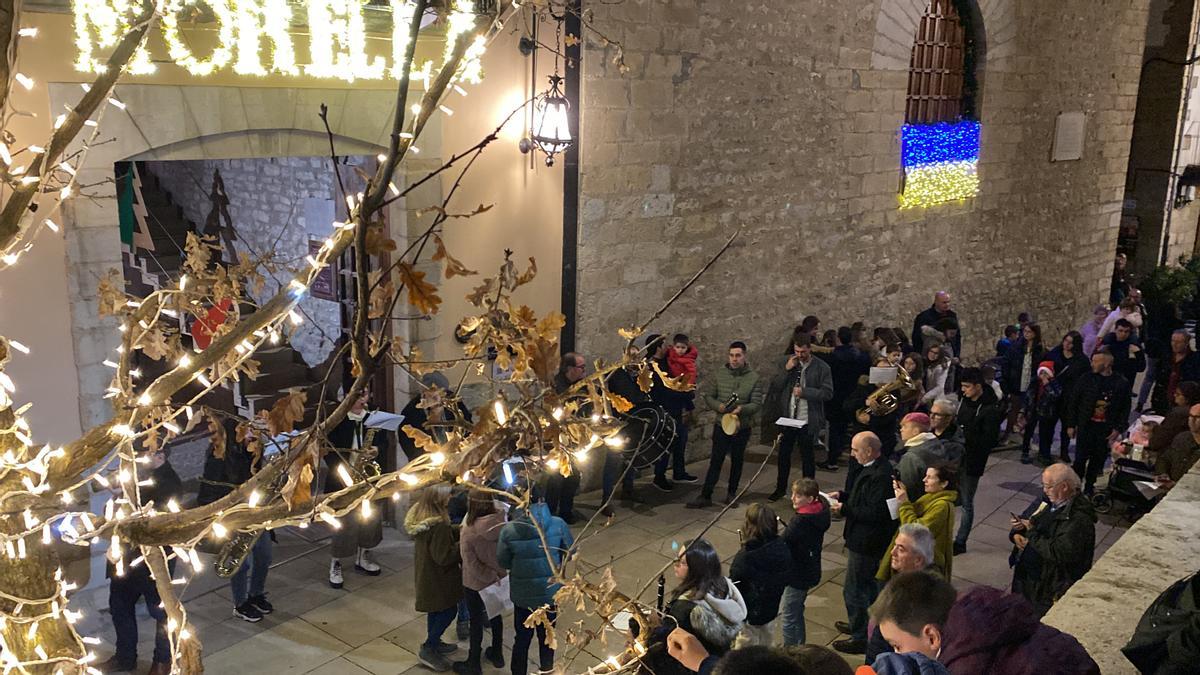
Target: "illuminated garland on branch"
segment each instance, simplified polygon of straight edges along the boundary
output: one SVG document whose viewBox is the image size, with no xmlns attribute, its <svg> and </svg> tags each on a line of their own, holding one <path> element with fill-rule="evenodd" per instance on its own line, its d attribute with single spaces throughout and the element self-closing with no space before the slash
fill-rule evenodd
<svg viewBox="0 0 1200 675">
<path fill-rule="evenodd" d="M 930 125 L 905 125 L 902 129 L 902 158 L 905 174 L 905 184 L 901 199 L 901 208 L 923 207 L 975 197 L 979 190 L 977 167 L 979 154 L 981 125 L 973 120 L 956 123 L 941 123 Z"/>
</svg>

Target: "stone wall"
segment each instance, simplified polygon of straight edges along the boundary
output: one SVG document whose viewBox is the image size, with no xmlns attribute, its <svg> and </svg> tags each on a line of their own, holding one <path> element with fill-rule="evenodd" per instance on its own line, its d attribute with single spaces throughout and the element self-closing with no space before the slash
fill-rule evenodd
<svg viewBox="0 0 1200 675">
<path fill-rule="evenodd" d="M 305 267 L 310 240 L 322 241 L 331 234 L 337 186 L 327 157 L 273 157 L 265 158 L 148 162 L 148 167 L 196 227 L 202 229 L 212 207 L 209 195 L 214 169 L 220 172 L 230 201 L 229 210 L 237 234 L 236 249 L 255 259 L 272 253 L 277 267 L 262 292 L 252 296 L 259 302 L 267 300 L 295 276 L 295 270 Z M 311 367 L 326 360 L 340 333 L 339 303 L 309 296 L 298 304 L 306 320 L 295 329 L 289 341 Z"/>
<path fill-rule="evenodd" d="M 963 325 L 968 360 L 986 357 L 1002 325 L 1024 309 L 1034 312 L 1050 337 L 1083 323 L 1093 305 L 1106 297 L 1119 219 L 1148 0 L 978 0 L 986 41 L 979 109 L 982 117 L 981 192 L 974 200 L 926 209 L 898 210 L 900 168 L 898 131 L 903 121 L 910 51 L 926 0 L 840 0 L 727 2 L 723 0 L 629 0 L 592 6 L 597 28 L 624 46 L 625 74 L 614 64 L 615 49 L 590 39 L 586 44 L 582 106 L 579 343 L 588 354 L 613 355 L 620 349 L 616 328 L 644 321 L 740 227 L 743 233 L 726 256 L 653 327 L 660 332 L 686 331 L 700 342 L 702 370 L 716 367 L 729 340 L 745 338 L 753 361 L 764 368 L 805 313 L 817 314 L 827 328 L 856 321 L 907 327 L 937 289 L 951 291 Z M 1065 110 L 1087 113 L 1085 156 L 1079 162 L 1049 162 L 1056 116 Z"/>
</svg>

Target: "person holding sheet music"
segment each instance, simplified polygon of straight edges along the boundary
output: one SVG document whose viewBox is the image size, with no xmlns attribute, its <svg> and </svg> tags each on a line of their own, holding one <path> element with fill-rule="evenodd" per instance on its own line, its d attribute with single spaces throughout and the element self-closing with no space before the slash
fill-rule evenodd
<svg viewBox="0 0 1200 675">
<path fill-rule="evenodd" d="M 792 352 L 771 382 L 768 397 L 768 419 L 774 417 L 780 433 L 777 463 L 776 487 L 768 500 L 777 501 L 786 494 L 790 485 L 789 478 L 793 450 L 799 445 L 803 478 L 814 478 L 816 473 L 815 450 L 819 435 L 825 426 L 825 403 L 834 397 L 832 371 L 827 363 L 813 357 L 810 337 L 806 334 L 798 334 L 792 338 Z"/>
<path fill-rule="evenodd" d="M 367 422 L 370 393 L 364 390 L 355 401 L 346 417 L 328 433 L 328 441 L 335 449 L 325 453 L 325 461 L 328 468 L 325 484 L 326 494 L 347 488 L 338 467 L 347 462 L 346 469 L 353 480 L 358 472 L 353 468 L 361 452 L 368 452 L 379 456 L 387 454 L 378 450 L 386 450 L 386 433 L 381 435 L 371 434 Z M 335 531 L 332 542 L 329 581 L 331 588 L 342 588 L 344 583 L 341 559 L 354 556 L 354 570 L 369 576 L 379 576 L 382 568 L 371 558 L 370 551 L 382 541 L 382 523 L 379 509 L 372 509 L 369 515 L 365 516 L 359 510 L 341 519 L 342 527 Z M 372 437 L 372 443 L 368 445 L 368 437 Z"/>
</svg>

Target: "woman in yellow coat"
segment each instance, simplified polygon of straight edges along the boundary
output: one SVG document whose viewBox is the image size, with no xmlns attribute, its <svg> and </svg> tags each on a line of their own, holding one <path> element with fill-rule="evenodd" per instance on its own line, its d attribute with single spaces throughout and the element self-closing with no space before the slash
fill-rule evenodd
<svg viewBox="0 0 1200 675">
<path fill-rule="evenodd" d="M 923 482 L 925 493 L 914 502 L 910 502 L 906 488 L 901 482 L 894 480 L 895 495 L 898 502 L 898 516 L 901 524 L 921 523 L 931 531 L 935 540 L 933 565 L 937 572 L 950 580 L 953 555 L 953 543 L 955 519 L 955 502 L 957 498 L 957 475 L 952 467 L 944 464 L 938 464 L 927 468 Z M 894 538 L 881 562 L 876 577 L 880 581 L 887 582 L 893 574 L 891 567 L 891 552 L 895 542 Z"/>
</svg>

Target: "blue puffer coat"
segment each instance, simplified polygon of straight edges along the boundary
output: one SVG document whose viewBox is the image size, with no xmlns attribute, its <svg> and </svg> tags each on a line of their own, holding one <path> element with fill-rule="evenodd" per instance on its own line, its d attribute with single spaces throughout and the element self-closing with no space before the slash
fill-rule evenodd
<svg viewBox="0 0 1200 675">
<path fill-rule="evenodd" d="M 530 519 L 530 513 L 543 531 L 553 559 L 559 564 L 573 543 L 573 537 L 565 522 L 561 518 L 551 515 L 548 505 L 542 503 L 530 505 L 529 512 L 515 511 L 513 520 L 501 529 L 497 549 L 497 559 L 501 566 L 510 571 L 511 597 L 514 605 L 528 609 L 534 609 L 553 602 L 554 595 L 562 584 L 551 582 L 552 571 L 537 530 Z"/>
</svg>

